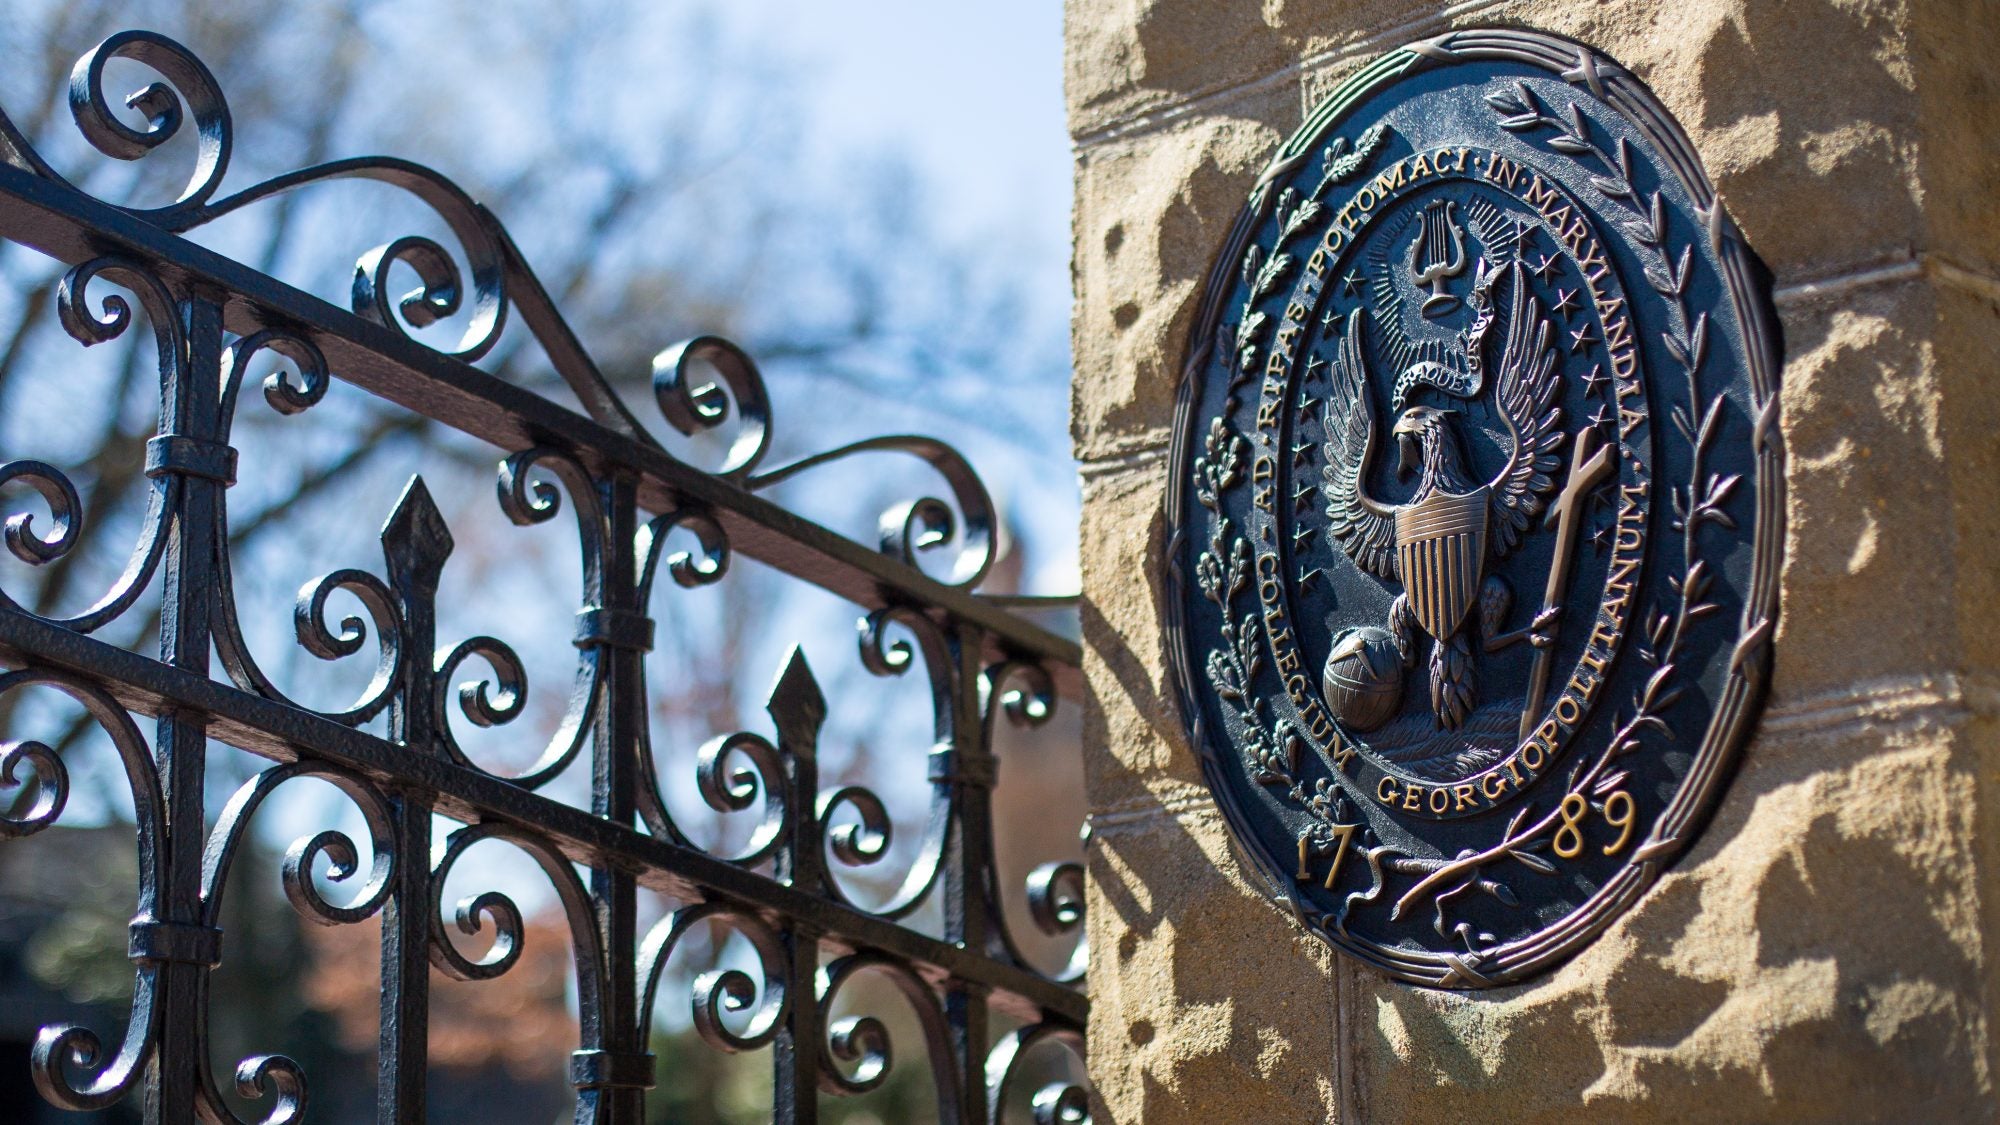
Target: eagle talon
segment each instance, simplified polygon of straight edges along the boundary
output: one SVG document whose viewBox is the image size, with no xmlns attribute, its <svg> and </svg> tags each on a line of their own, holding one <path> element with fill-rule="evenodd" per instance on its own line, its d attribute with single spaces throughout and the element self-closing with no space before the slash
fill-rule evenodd
<svg viewBox="0 0 2000 1125">
<path fill-rule="evenodd" d="M 1546 608 L 1536 615 L 1530 627 L 1527 638 L 1532 646 L 1539 649 L 1550 647 L 1556 639 L 1556 630 L 1552 627 L 1562 614 L 1563 606 L 1555 605 Z"/>
</svg>

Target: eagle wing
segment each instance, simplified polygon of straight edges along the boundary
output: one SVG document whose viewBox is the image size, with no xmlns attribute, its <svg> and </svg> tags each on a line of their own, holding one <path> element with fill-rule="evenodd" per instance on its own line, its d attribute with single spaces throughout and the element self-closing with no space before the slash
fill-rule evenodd
<svg viewBox="0 0 2000 1125">
<path fill-rule="evenodd" d="M 1375 444 L 1375 419 L 1367 388 L 1366 372 L 1361 349 L 1361 309 L 1352 311 L 1332 365 L 1331 390 L 1326 400 L 1322 420 L 1324 431 L 1322 489 L 1332 534 L 1358 566 L 1379 577 L 1397 581 L 1394 509 L 1370 497 L 1365 482 Z"/>
<path fill-rule="evenodd" d="M 1561 462 L 1557 452 L 1566 436 L 1561 426 L 1562 410 L 1555 403 L 1557 384 L 1555 351 L 1551 344 L 1551 327 L 1529 290 L 1523 268 L 1517 260 L 1509 266 L 1510 312 L 1504 351 L 1497 375 L 1495 394 L 1513 442 L 1507 462 L 1490 484 L 1494 550 L 1502 556 L 1517 548 L 1552 488 Z"/>
</svg>

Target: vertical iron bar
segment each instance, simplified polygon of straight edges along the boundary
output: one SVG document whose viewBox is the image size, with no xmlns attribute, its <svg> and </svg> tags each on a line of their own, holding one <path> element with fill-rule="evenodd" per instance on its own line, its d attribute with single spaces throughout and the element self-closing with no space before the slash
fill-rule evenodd
<svg viewBox="0 0 2000 1125">
<path fill-rule="evenodd" d="M 787 955 L 788 995 L 790 1007 L 784 1024 L 773 1041 L 774 1083 L 774 1121 L 791 1125 L 811 1125 L 818 1120 L 819 1051 L 825 1035 L 817 992 L 819 930 L 802 918 L 787 919 L 781 938 Z"/>
<path fill-rule="evenodd" d="M 378 1120 L 386 1125 L 414 1125 L 425 1120 L 431 890 L 432 795 L 412 786 L 389 791 L 396 853 L 392 893 L 383 911 L 381 938 L 382 991 L 378 1068 Z M 441 516 L 420 477 L 413 477 L 382 533 L 388 582 L 398 601 L 403 644 L 397 684 L 388 712 L 388 736 L 417 754 L 440 755 L 433 656 L 436 645 L 435 594 L 452 542 Z"/>
<path fill-rule="evenodd" d="M 431 809 L 423 794 L 411 789 L 398 789 L 387 795 L 398 854 L 391 896 L 383 909 L 381 940 L 382 990 L 378 1066 L 377 1120 L 383 1124 L 426 1121 L 426 1067 L 429 970 L 428 953 L 428 866 L 431 847 Z"/>
<path fill-rule="evenodd" d="M 949 799 L 958 806 L 947 841 L 944 874 L 944 938 L 978 956 L 991 956 L 996 941 L 990 794 L 996 764 L 987 739 L 981 711 L 982 632 L 968 625 L 952 622 L 947 625 L 952 667 L 950 686 L 953 712 Z M 940 1106 L 941 1116 L 970 1125 L 985 1125 L 988 1114 L 983 1073 L 990 1046 L 987 994 L 982 986 L 955 979 L 945 987 L 944 1005 L 963 1082 L 959 1084 L 964 1103 L 956 1112 Z"/>
<path fill-rule="evenodd" d="M 159 650 L 164 664 L 206 676 L 209 667 L 211 610 L 215 583 L 214 550 L 221 481 L 183 472 L 169 477 L 180 492 L 163 561 Z M 156 725 L 155 755 L 163 792 L 166 824 L 160 902 L 168 926 L 201 926 L 200 888 L 205 837 L 204 799 L 206 720 L 196 713 L 169 712 Z M 199 1056 L 202 976 L 209 966 L 176 958 L 161 965 L 159 1041 L 148 1080 L 144 1116 L 150 1125 L 194 1122 L 201 1069 L 208 1061 Z M 212 443 L 217 440 L 223 323 L 219 304 L 194 296 L 179 302 L 181 351 L 163 358 L 161 433 Z"/>
<path fill-rule="evenodd" d="M 815 896 L 827 894 L 824 845 L 816 807 L 818 791 L 817 737 L 826 715 L 826 702 L 808 670 L 802 652 L 795 648 L 773 692 L 769 706 L 788 773 L 787 838 L 775 857 L 774 874 L 778 880 Z M 807 918 L 785 918 L 780 935 L 785 954 L 787 1012 L 773 1040 L 773 1120 L 786 1125 L 811 1125 L 818 1121 L 820 1051 L 826 1037 L 818 991 L 820 929 Z"/>
<path fill-rule="evenodd" d="M 607 863 L 591 869 L 591 890 L 600 942 L 605 958 L 598 996 L 601 1010 L 579 1012 L 583 1047 L 604 1051 L 612 1061 L 616 1079 L 592 1091 L 580 1091 L 577 1116 L 615 1125 L 640 1125 L 645 1119 L 645 1090 L 651 1086 L 649 1044 L 640 1039 L 636 881 L 630 872 Z M 642 725 L 646 722 L 642 649 L 624 643 L 598 645 L 602 690 L 594 720 L 592 812 L 621 825 L 633 825 L 637 811 Z M 638 600 L 636 483 L 629 474 L 618 473 L 599 483 L 598 491 L 605 527 L 603 558 L 594 579 L 586 562 L 586 601 L 604 607 L 613 619 L 639 620 L 646 609 Z"/>
</svg>

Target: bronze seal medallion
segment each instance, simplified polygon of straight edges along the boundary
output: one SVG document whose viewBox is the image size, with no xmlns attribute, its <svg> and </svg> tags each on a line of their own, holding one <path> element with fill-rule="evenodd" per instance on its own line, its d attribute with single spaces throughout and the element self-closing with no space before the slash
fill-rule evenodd
<svg viewBox="0 0 2000 1125">
<path fill-rule="evenodd" d="M 1688 844 L 1721 791 L 1762 699 L 1782 546 L 1782 453 L 1777 422 L 1780 345 L 1765 271 L 1727 217 L 1684 134 L 1639 81 L 1609 59 L 1571 41 L 1521 30 L 1467 30 L 1415 44 L 1377 59 L 1316 110 L 1265 170 L 1212 270 L 1189 345 L 1175 431 L 1169 500 L 1170 648 L 1192 742 L 1239 843 L 1303 926 L 1400 978 L 1443 988 L 1515 982 L 1570 955 L 1635 900 Z"/>
</svg>

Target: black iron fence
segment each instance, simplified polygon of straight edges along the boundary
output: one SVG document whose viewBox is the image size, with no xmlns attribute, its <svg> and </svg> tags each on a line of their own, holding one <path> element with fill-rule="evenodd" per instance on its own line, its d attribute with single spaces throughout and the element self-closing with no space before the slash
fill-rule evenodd
<svg viewBox="0 0 2000 1125">
<path fill-rule="evenodd" d="M 160 416 L 144 457 L 151 495 L 128 566 L 90 610 L 64 620 L 36 614 L 0 590 L 0 696 L 34 687 L 69 695 L 102 729 L 121 758 L 135 821 L 139 879 L 128 947 L 136 978 L 129 1022 L 118 1036 L 79 1026 L 44 1027 L 32 1055 L 34 1085 L 55 1106 L 89 1110 L 132 1098 L 158 1121 L 236 1120 L 223 1080 L 278 1122 L 306 1113 L 307 1075 L 281 1055 L 247 1057 L 225 1081 L 210 1070 L 209 976 L 241 939 L 218 928 L 220 900 L 252 815 L 275 788 L 302 777 L 337 785 L 363 813 L 365 842 L 331 829 L 308 833 L 285 856 L 284 890 L 306 919 L 329 926 L 380 918 L 379 1120 L 424 1118 L 430 970 L 473 981 L 502 975 L 519 957 L 524 921 L 513 901 L 491 891 L 447 907 L 443 882 L 472 844 L 505 839 L 533 858 L 553 885 L 572 936 L 580 1040 L 568 1058 L 578 1120 L 640 1121 L 656 1065 L 647 1043 L 663 965 L 688 933 L 719 923 L 749 940 L 756 968 L 711 970 L 690 983 L 694 1028 L 723 1051 L 769 1047 L 778 1119 L 812 1121 L 823 1097 L 864 1092 L 881 1081 L 890 1057 L 889 1024 L 870 1016 L 833 1018 L 843 988 L 860 976 L 886 979 L 909 1001 L 944 1119 L 992 1121 L 1011 1108 L 1043 1120 L 1082 1120 L 1086 1094 L 1068 1081 L 1023 1091 L 1024 1058 L 1050 1044 L 1080 1061 L 1085 1017 L 1080 952 L 1066 974 L 1038 973 L 1009 934 L 994 865 L 995 724 L 1040 722 L 1075 685 L 1078 648 L 976 591 L 994 555 L 995 519 L 985 488 L 956 451 L 928 438 L 882 437 L 769 470 L 771 409 L 752 358 L 722 338 L 701 337 L 661 353 L 652 386 L 664 420 L 682 434 L 722 433 L 726 463 L 708 472 L 668 453 L 619 401 L 495 217 L 435 171 L 387 157 L 335 161 L 220 195 L 232 143 L 230 115 L 211 71 L 179 44 L 148 32 L 111 36 L 76 64 L 68 103 L 85 140 L 107 156 L 136 161 L 192 130 L 196 169 L 176 203 L 150 210 L 111 205 L 69 183 L 0 115 L 0 236 L 68 265 L 54 299 L 63 327 L 85 346 L 148 330 L 157 346 Z M 498 447 L 500 508 L 522 525 L 573 512 L 584 552 L 575 684 L 564 721 L 533 769 L 503 778 L 462 750 L 447 709 L 482 727 L 522 714 L 523 661 L 492 637 L 439 646 L 436 600 L 453 542 L 421 478 L 387 499 L 380 573 L 344 568 L 305 584 L 294 616 L 298 644 L 325 660 L 379 651 L 372 682 L 351 707 L 317 710 L 289 699 L 251 656 L 232 583 L 227 503 L 238 460 L 230 438 L 246 375 L 262 352 L 289 362 L 260 385 L 267 406 L 287 415 L 312 408 L 336 379 Z M 795 653 L 768 700 L 771 730 L 718 737 L 699 753 L 696 786 L 717 809 L 766 808 L 760 832 L 734 855 L 698 847 L 668 813 L 649 744 L 645 676 L 655 588 L 713 583 L 739 553 L 848 599 L 862 610 L 861 661 L 877 675 L 920 669 L 935 700 L 930 808 L 916 869 L 886 908 L 857 904 L 834 873 L 881 859 L 890 827 L 879 796 L 856 786 L 821 789 L 814 752 L 828 705 L 803 657 Z M 402 237 L 361 257 L 344 310 L 184 239 L 193 228 L 293 189 L 346 177 L 388 183 L 422 202 L 452 231 L 463 266 L 437 241 Z M 915 454 L 947 481 L 953 500 L 919 499 L 884 515 L 879 545 L 858 545 L 759 496 L 770 485 L 858 453 Z M 62 561 L 84 537 L 84 505 L 70 476 L 52 463 L 13 459 L 0 467 L 14 502 L 4 535 L 11 554 L 36 566 Z M 0 746 L 1 838 L 29 835 L 59 822 L 72 786 L 63 756 L 45 742 Z M 559 406 L 477 368 L 511 314 L 519 316 L 589 416 Z M 1035 869 L 1026 895 L 1035 923 L 1052 934 L 1081 932 L 1081 869 L 1065 862 Z M 269 760 L 220 810 L 205 807 L 204 751 L 212 739 Z M 148 595 L 161 602 L 158 655 L 139 654 L 94 635 Z M 122 58 L 163 77 L 123 100 L 142 128 L 107 103 L 105 67 Z M 573 767 L 591 777 L 587 809 L 554 799 L 545 787 Z M 455 348 L 426 347 L 411 332 L 445 320 L 466 325 Z M 642 933 L 641 887 L 683 904 Z M 916 555 L 944 544 L 958 552 L 946 578 L 929 577 Z M 497 934 L 483 955 L 465 954 L 451 929 Z M 368 619 L 328 620 L 333 595 L 358 599 Z M 943 916 L 935 935 L 910 920 L 921 906 Z M 413 271 L 420 288 L 393 294 L 391 277 Z M 486 666 L 486 681 L 454 683 L 466 664 Z M 361 889 L 329 897 L 328 881 Z"/>
</svg>

